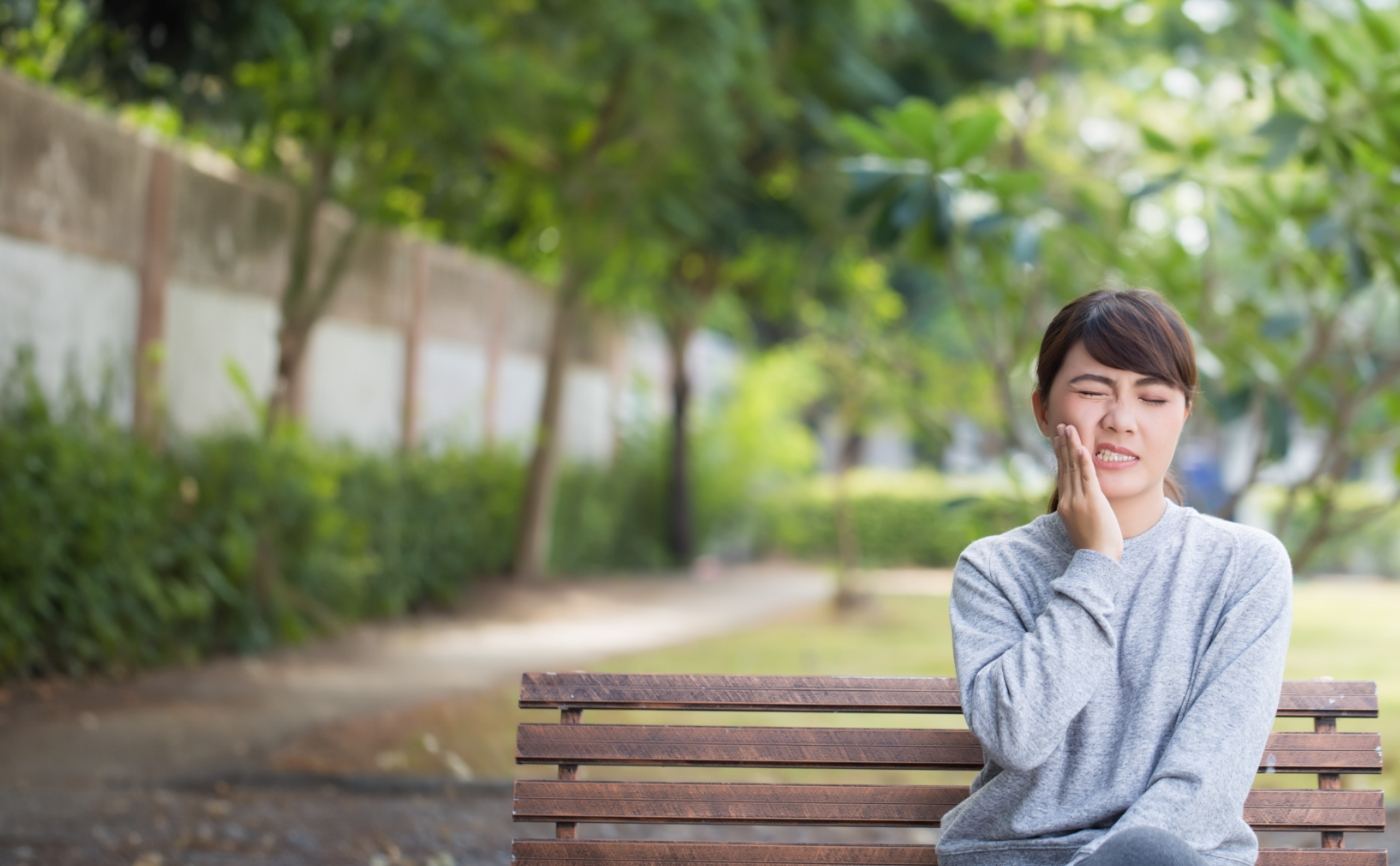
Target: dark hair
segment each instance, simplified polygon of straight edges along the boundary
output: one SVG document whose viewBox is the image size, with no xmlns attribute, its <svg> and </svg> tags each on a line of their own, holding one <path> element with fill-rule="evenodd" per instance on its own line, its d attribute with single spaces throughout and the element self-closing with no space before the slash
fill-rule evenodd
<svg viewBox="0 0 1400 866">
<path fill-rule="evenodd" d="M 1183 392 L 1189 409 L 1197 388 L 1197 371 L 1194 346 L 1188 328 L 1179 313 L 1156 292 L 1146 289 L 1100 289 L 1079 297 L 1062 308 L 1051 321 L 1043 337 L 1036 365 L 1036 387 L 1043 405 L 1047 406 L 1051 386 L 1071 348 L 1081 339 L 1088 354 L 1104 365 L 1162 378 Z M 1169 470 L 1164 480 L 1165 494 L 1179 504 L 1185 504 L 1182 489 Z M 1057 484 L 1048 503 L 1048 512 L 1057 511 L 1059 491 Z"/>
</svg>

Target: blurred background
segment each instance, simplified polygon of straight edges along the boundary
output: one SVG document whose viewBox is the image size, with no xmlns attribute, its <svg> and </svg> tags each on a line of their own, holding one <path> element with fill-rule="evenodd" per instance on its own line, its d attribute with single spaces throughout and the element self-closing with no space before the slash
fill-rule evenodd
<svg viewBox="0 0 1400 866">
<path fill-rule="evenodd" d="M 0 0 L 0 765 L 0 855 L 21 862 L 268 862 L 507 862 L 516 690 L 525 669 L 951 676 L 947 571 L 965 544 L 1044 514 L 1055 467 L 1029 407 L 1040 334 L 1062 304 L 1099 286 L 1148 286 L 1179 308 L 1195 338 L 1202 386 L 1173 464 L 1190 506 L 1278 534 L 1295 564 L 1296 620 L 1288 677 L 1378 681 L 1387 742 L 1400 737 L 1400 225 L 1400 10 L 1394 0 L 495 0 Z M 361 800 L 296 786 L 293 780 L 359 779 Z"/>
</svg>

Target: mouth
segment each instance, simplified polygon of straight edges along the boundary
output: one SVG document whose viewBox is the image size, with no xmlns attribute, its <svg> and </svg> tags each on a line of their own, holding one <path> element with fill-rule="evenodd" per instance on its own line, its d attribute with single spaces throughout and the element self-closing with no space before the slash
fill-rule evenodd
<svg viewBox="0 0 1400 866">
<path fill-rule="evenodd" d="M 1135 466 L 1140 460 L 1139 456 L 1127 450 L 1111 446 L 1099 446 L 1093 455 L 1093 461 L 1096 467 L 1107 470 L 1119 470 Z"/>
</svg>

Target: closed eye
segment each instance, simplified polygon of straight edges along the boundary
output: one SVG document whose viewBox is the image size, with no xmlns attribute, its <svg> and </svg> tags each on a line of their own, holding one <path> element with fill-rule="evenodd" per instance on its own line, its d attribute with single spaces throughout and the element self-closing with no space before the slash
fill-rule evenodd
<svg viewBox="0 0 1400 866">
<path fill-rule="evenodd" d="M 1085 396 L 1100 397 L 1107 396 L 1109 395 L 1097 392 L 1078 391 L 1077 393 Z M 1164 399 L 1155 399 L 1143 398 L 1144 401 L 1155 405 L 1161 405 L 1167 403 L 1168 401 Z"/>
</svg>

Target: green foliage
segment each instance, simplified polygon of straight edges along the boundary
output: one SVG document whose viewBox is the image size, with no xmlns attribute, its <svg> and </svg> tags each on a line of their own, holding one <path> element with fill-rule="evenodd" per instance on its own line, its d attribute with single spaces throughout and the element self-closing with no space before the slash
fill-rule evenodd
<svg viewBox="0 0 1400 866">
<path fill-rule="evenodd" d="M 452 602 L 464 585 L 481 576 L 502 574 L 508 569 L 524 475 L 518 457 L 507 451 L 471 452 L 452 450 L 440 454 L 378 455 L 346 455 L 339 502 L 346 511 L 349 531 L 375 553 L 376 580 L 369 596 L 368 614 L 393 615 L 421 607 Z"/>
<path fill-rule="evenodd" d="M 760 503 L 766 495 L 810 474 L 817 462 L 818 447 L 814 437 L 801 420 L 802 412 L 820 392 L 821 384 L 806 353 L 790 350 L 775 350 L 752 360 L 743 370 L 721 410 L 700 419 L 694 438 L 695 501 L 698 536 L 708 540 L 709 552 L 731 555 L 752 553 L 758 542 L 755 533 L 761 517 Z"/>
<path fill-rule="evenodd" d="M 1359 521 L 1361 528 L 1335 534 L 1323 541 L 1303 566 L 1307 573 L 1375 575 L 1400 579 L 1400 509 L 1384 491 L 1364 482 L 1349 482 L 1326 494 L 1304 495 L 1289 520 L 1278 531 L 1279 537 L 1296 556 L 1319 519 L 1325 495 L 1333 496 L 1331 525 L 1339 526 Z M 1282 508 L 1287 491 L 1276 485 L 1260 485 L 1249 497 L 1250 507 L 1272 522 Z"/>
<path fill-rule="evenodd" d="M 165 579 L 164 567 L 173 556 L 165 532 L 174 474 L 151 451 L 133 440 L 73 389 L 58 408 L 49 406 L 41 391 L 30 360 L 23 355 L 5 381 L 0 417 L 0 547 L 0 674 L 57 669 L 78 673 L 98 666 L 125 667 L 148 663 L 179 648 L 176 640 L 146 640 L 165 623 L 188 621 L 201 615 L 202 600 Z"/>
<path fill-rule="evenodd" d="M 452 604 L 469 585 L 509 570 L 525 468 L 514 450 L 371 455 L 317 444 L 292 426 L 269 438 L 231 431 L 178 442 L 167 453 L 149 449 L 113 420 L 105 402 L 71 387 L 59 406 L 43 394 L 30 355 L 22 352 L 0 391 L 0 460 L 11 470 L 0 474 L 0 679 L 127 670 L 301 641 L 360 619 Z M 576 464 L 565 469 L 556 511 L 555 568 L 568 573 L 660 568 L 670 564 L 663 533 L 667 436 L 658 426 L 633 432 L 610 465 Z M 713 527 L 731 530 L 751 487 L 738 474 L 721 472 L 698 479 L 699 499 L 706 504 L 700 539 Z M 740 419 L 769 424 L 750 393 L 745 412 L 721 425 L 723 430 L 746 430 L 747 440 L 705 453 L 730 456 L 736 467 L 755 467 L 768 461 L 758 432 Z"/>
<path fill-rule="evenodd" d="M 1006 493 L 975 492 L 961 489 L 935 474 L 919 473 L 892 476 L 865 471 L 853 473 L 849 495 L 852 521 L 862 566 L 928 566 L 951 567 L 966 544 L 982 536 L 997 534 L 1030 521 L 1043 512 L 1048 494 L 1029 500 Z M 767 498 L 764 511 L 763 542 L 764 550 L 808 558 L 833 560 L 837 557 L 836 540 L 835 488 L 831 479 L 821 479 L 800 484 Z"/>
<path fill-rule="evenodd" d="M 616 569 L 655 569 L 672 565 L 664 540 L 668 440 L 662 427 L 631 432 L 611 464 L 573 463 L 561 471 L 552 526 L 551 569 L 558 573 L 585 573 Z"/>
<path fill-rule="evenodd" d="M 171 565 L 174 579 L 198 575 L 197 586 L 213 598 L 217 611 L 199 638 L 205 651 L 261 649 L 281 642 L 296 642 L 362 615 L 371 608 L 374 549 L 353 535 L 340 499 L 341 464 L 333 454 L 320 450 L 303 436 L 285 435 L 266 440 L 243 433 L 224 433 L 183 444 L 171 458 L 179 477 L 177 506 L 167 533 L 180 554 Z"/>
<path fill-rule="evenodd" d="M 23 356 L 6 377 L 0 431 L 0 460 L 18 469 L 0 479 L 0 676 L 119 670 L 302 639 L 370 611 L 372 549 L 347 531 L 347 513 L 338 502 L 341 462 L 299 438 L 283 437 L 266 442 L 244 434 L 225 434 L 183 444 L 168 455 L 155 452 L 112 421 L 105 411 L 73 391 L 59 408 L 48 405 L 30 363 Z"/>
<path fill-rule="evenodd" d="M 794 353 L 776 352 L 757 360 L 742 373 L 734 391 L 720 408 L 700 418 L 692 435 L 692 496 L 695 506 L 696 535 L 701 552 L 738 557 L 753 551 L 761 495 L 808 473 L 815 464 L 816 443 L 798 417 L 814 391 L 810 366 Z M 641 426 L 627 433 L 614 459 L 608 464 L 575 463 L 563 469 L 553 523 L 552 570 L 564 573 L 583 573 L 614 569 L 658 569 L 675 565 L 664 541 L 671 432 L 667 425 Z"/>
</svg>

